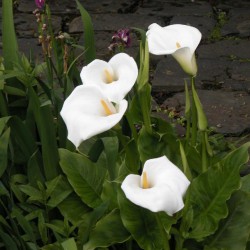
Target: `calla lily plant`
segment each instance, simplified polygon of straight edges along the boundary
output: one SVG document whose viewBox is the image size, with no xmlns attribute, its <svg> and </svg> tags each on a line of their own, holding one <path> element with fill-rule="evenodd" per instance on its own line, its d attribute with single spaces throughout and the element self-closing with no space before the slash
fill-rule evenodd
<svg viewBox="0 0 250 250">
<path fill-rule="evenodd" d="M 195 55 L 195 51 L 200 42 L 202 36 L 200 32 L 197 28 L 191 26 L 180 24 L 175 24 L 164 27 L 154 23 L 149 26 L 146 34 L 148 40 L 149 52 L 156 55 L 166 55 L 171 54 L 177 61 L 181 66 L 186 73 L 194 77 L 197 73 L 197 67 Z"/>
<path fill-rule="evenodd" d="M 77 148 L 81 142 L 88 139 L 93 136 L 106 131 L 110 129 L 114 126 L 120 121 L 124 114 L 127 108 L 128 104 L 126 100 L 122 100 L 117 103 L 111 103 L 107 97 L 98 86 L 94 85 L 81 85 L 76 87 L 70 95 L 65 101 L 61 111 L 61 115 L 67 127 L 68 133 L 68 138 Z"/>
<path fill-rule="evenodd" d="M 131 174 L 126 177 L 121 186 L 121 187 L 125 194 L 128 199 L 135 204 L 150 210 L 150 211 L 155 212 L 163 211 L 171 216 L 175 213 L 181 210 L 184 206 L 183 197 L 190 183 L 186 176 L 182 172 L 179 168 L 174 165 L 165 155 L 161 157 L 152 159 L 146 161 L 144 165 L 143 171 L 141 176 L 139 175 Z"/>
<path fill-rule="evenodd" d="M 96 85 L 100 87 L 109 100 L 113 102 L 117 102 L 121 101 L 132 88 L 137 78 L 138 74 L 138 68 L 136 63 L 134 59 L 127 54 L 123 53 L 119 53 L 112 57 L 109 62 L 104 61 L 99 59 L 93 61 L 82 69 L 81 74 L 80 74 L 83 84 L 88 85 Z"/>
</svg>

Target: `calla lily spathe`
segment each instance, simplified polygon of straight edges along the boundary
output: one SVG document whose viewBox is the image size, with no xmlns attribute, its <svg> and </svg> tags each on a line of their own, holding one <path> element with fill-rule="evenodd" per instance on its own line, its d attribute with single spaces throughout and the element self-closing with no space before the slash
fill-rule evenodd
<svg viewBox="0 0 250 250">
<path fill-rule="evenodd" d="M 197 73 L 197 67 L 195 55 L 195 51 L 199 44 L 202 36 L 200 32 L 197 28 L 187 25 L 175 24 L 164 27 L 159 26 L 158 24 L 154 23 L 149 26 L 146 34 L 148 40 L 149 52 L 156 55 L 164 55 L 171 54 L 177 61 L 181 66 L 186 73 L 194 77 Z"/>
<path fill-rule="evenodd" d="M 163 156 L 158 158 L 147 160 L 144 165 L 142 176 L 133 174 L 128 175 L 124 180 L 121 187 L 125 194 L 128 199 L 135 204 L 142 207 L 150 210 L 153 212 L 165 211 L 170 216 L 179 211 L 184 207 L 183 197 L 190 183 L 189 181 L 179 168 L 174 165 L 166 156 Z"/>
<path fill-rule="evenodd" d="M 122 100 L 131 89 L 135 83 L 138 75 L 138 68 L 136 63 L 134 59 L 130 56 L 124 53 L 119 53 L 112 57 L 109 62 L 97 59 L 93 61 L 82 69 L 81 74 L 80 74 L 83 84 L 88 85 L 98 85 L 102 90 L 109 100 L 113 102 L 118 102 Z"/>
<path fill-rule="evenodd" d="M 81 142 L 88 139 L 93 136 L 106 131 L 110 129 L 114 126 L 120 121 L 124 114 L 127 108 L 128 104 L 126 100 L 122 100 L 118 103 L 111 103 L 105 95 L 100 88 L 95 85 L 81 85 L 76 87 L 70 95 L 65 101 L 63 105 L 62 109 L 60 113 L 66 125 L 68 132 L 68 138 L 77 148 Z"/>
</svg>

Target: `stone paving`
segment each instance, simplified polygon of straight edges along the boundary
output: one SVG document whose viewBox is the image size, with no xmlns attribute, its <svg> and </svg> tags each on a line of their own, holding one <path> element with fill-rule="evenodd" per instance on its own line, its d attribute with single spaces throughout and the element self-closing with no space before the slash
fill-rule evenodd
<svg viewBox="0 0 250 250">
<path fill-rule="evenodd" d="M 229 137 L 245 136 L 250 138 L 250 5 L 250 1 L 218 0 L 202 1 L 172 0 L 102 0 L 98 1 L 90 0 L 79 0 L 90 14 L 94 25 L 97 50 L 97 57 L 107 59 L 110 55 L 108 49 L 109 43 L 114 32 L 121 28 L 137 27 L 146 30 L 149 25 L 155 22 L 163 26 L 176 23 L 187 24 L 197 27 L 202 33 L 202 40 L 197 50 L 198 73 L 196 81 L 201 101 L 208 117 L 209 125 L 215 128 L 215 130 Z M 155 56 L 151 55 L 151 80 L 155 104 L 160 106 L 162 110 L 174 108 L 178 112 L 183 115 L 184 103 L 184 80 L 186 76 L 176 62 L 171 56 Z M 35 18 L 32 12 L 35 8 L 34 0 L 18 0 L 15 8 L 15 22 L 20 50 L 27 54 L 31 49 L 37 58 L 41 58 L 41 48 L 38 43 L 37 34 L 37 26 Z M 75 1 L 65 0 L 50 0 L 54 29 L 56 33 L 61 30 L 78 39 L 80 44 L 83 45 L 83 27 L 79 12 L 76 7 Z M 133 35 L 132 46 L 126 52 L 134 57 L 138 49 L 138 41 Z"/>
</svg>

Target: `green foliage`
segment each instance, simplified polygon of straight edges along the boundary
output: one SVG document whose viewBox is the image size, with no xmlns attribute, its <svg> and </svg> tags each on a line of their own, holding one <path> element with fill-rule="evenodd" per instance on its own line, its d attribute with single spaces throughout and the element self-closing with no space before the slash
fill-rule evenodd
<svg viewBox="0 0 250 250">
<path fill-rule="evenodd" d="M 76 0 L 77 6 L 80 12 L 81 16 L 84 26 L 85 33 L 84 37 L 85 49 L 86 49 L 85 56 L 86 63 L 89 63 L 96 58 L 95 46 L 94 34 L 93 25 L 91 19 L 91 18 L 88 13 L 80 3 L 78 0 Z"/>
<path fill-rule="evenodd" d="M 4 63 L 5 67 L 7 70 L 12 69 L 15 64 L 17 63 L 18 59 L 18 47 L 15 30 L 14 28 L 13 7 L 13 1 L 6 0 L 2 0 L 2 33 L 3 51 Z"/>
<path fill-rule="evenodd" d="M 74 39 L 64 33 L 60 43 L 52 32 L 51 14 L 48 3 L 41 15 L 48 24 L 48 33 L 51 37 L 52 50 L 44 53 L 44 62 L 32 62 L 25 55 L 19 54 L 13 22 L 12 1 L 3 0 L 2 14 L 3 56 L 0 60 L 0 240 L 0 247 L 9 250 L 57 250 L 132 249 L 136 250 L 145 249 L 203 249 L 207 250 L 236 249 L 242 250 L 249 248 L 250 220 L 250 175 L 241 177 L 240 173 L 249 160 L 249 142 L 239 147 L 229 147 L 219 135 L 210 135 L 206 117 L 194 85 L 192 90 L 194 98 L 190 103 L 188 89 L 186 93 L 186 117 L 188 131 L 185 137 L 178 137 L 174 125 L 151 113 L 151 86 L 149 82 L 149 53 L 145 30 L 132 28 L 138 35 L 140 42 L 139 54 L 137 60 L 139 74 L 133 89 L 128 97 L 128 110 L 120 123 L 110 130 L 84 141 L 76 151 L 72 143 L 67 140 L 67 130 L 60 114 L 63 103 L 80 80 L 79 71 L 77 67 L 78 60 L 83 54 L 85 65 L 96 58 L 93 25 L 89 14 L 77 0 L 76 5 L 80 12 L 84 26 L 84 47 L 74 43 Z M 120 187 L 125 177 L 130 174 L 140 175 L 146 160 L 166 155 L 192 182 L 184 198 L 184 208 L 170 217 L 164 212 L 155 213 L 134 204 L 128 200 Z M 80 55 L 75 56 L 74 48 L 84 48 Z M 37 33 L 44 35 L 39 28 Z"/>
<path fill-rule="evenodd" d="M 65 173 L 68 179 L 74 190 L 81 199 L 85 203 L 90 207 L 94 208 L 99 205 L 100 205 L 101 201 L 101 195 L 103 182 L 106 175 L 106 169 L 99 165 L 99 166 L 94 164 L 87 158 L 76 153 L 73 153 L 69 151 L 64 149 L 60 149 L 59 154 L 60 152 L 60 164 L 64 173 Z"/>
</svg>

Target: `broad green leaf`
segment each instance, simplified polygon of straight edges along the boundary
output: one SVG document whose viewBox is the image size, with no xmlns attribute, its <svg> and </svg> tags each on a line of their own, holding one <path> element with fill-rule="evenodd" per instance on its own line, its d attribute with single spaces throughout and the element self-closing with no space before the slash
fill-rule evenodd
<svg viewBox="0 0 250 250">
<path fill-rule="evenodd" d="M 5 60 L 4 63 L 6 69 L 12 69 L 14 64 L 18 62 L 18 48 L 15 30 L 14 26 L 13 9 L 13 1 L 7 0 L 2 0 L 2 32 L 3 52 L 3 56 Z"/>
<path fill-rule="evenodd" d="M 220 249 L 233 250 L 245 250 L 249 235 L 250 235 L 250 194 L 240 190 L 235 193 L 231 198 L 228 203 L 229 207 L 229 212 L 228 217 L 221 221 L 219 228 L 213 236 L 209 239 L 208 244 L 208 250 L 209 248 L 220 250 Z"/>
<path fill-rule="evenodd" d="M 106 166 L 110 176 L 110 180 L 113 181 L 115 180 L 116 176 L 116 162 L 118 157 L 118 153 L 119 143 L 117 137 L 105 137 L 101 139 L 104 145 L 104 149 L 106 157 Z"/>
<path fill-rule="evenodd" d="M 116 243 L 120 243 L 125 241 L 129 239 L 130 235 L 126 229 L 124 227 L 121 220 L 120 213 L 118 209 L 116 209 L 112 211 L 107 215 L 97 222 L 96 226 L 90 234 L 90 238 L 88 242 L 83 246 L 83 250 L 93 250 L 97 248 L 98 247 L 107 247 L 112 245 Z"/>
<path fill-rule="evenodd" d="M 58 243 L 53 243 L 55 244 L 50 244 L 42 247 L 41 250 L 64 250 L 62 246 Z"/>
<path fill-rule="evenodd" d="M 126 153 L 125 158 L 125 163 L 127 168 L 133 173 L 138 173 L 138 171 L 140 167 L 140 158 L 136 143 L 134 142 L 136 141 L 132 140 L 127 143 L 127 144 L 124 148 Z"/>
<path fill-rule="evenodd" d="M 81 223 L 79 226 L 79 235 L 81 235 L 80 241 L 81 245 L 85 243 L 89 240 L 89 237 L 90 233 L 95 226 L 98 220 L 100 220 L 107 212 L 109 204 L 108 202 L 105 202 L 91 211 L 87 213 L 83 216 L 81 218 Z"/>
<path fill-rule="evenodd" d="M 83 7 L 78 0 L 76 0 L 77 6 L 80 12 L 82 20 L 84 27 L 84 46 L 86 50 L 84 55 L 86 63 L 89 63 L 95 59 L 96 57 L 95 45 L 94 34 L 93 24 L 92 23 L 91 18 L 88 13 Z"/>
<path fill-rule="evenodd" d="M 176 153 L 179 149 L 179 145 L 178 144 L 175 136 L 171 133 L 166 133 L 168 132 L 163 133 L 163 131 L 155 132 L 151 134 L 146 131 L 145 127 L 142 127 L 142 128 L 139 135 L 137 143 L 138 143 L 138 149 L 142 163 L 149 159 L 160 157 L 164 155 L 168 156 L 174 163 L 176 163 L 178 159 L 177 160 L 178 156 Z M 154 149 L 153 151 L 152 149 L 152 144 Z"/>
<path fill-rule="evenodd" d="M 241 190 L 246 192 L 249 193 L 250 193 L 250 174 L 247 175 L 241 178 L 242 182 Z"/>
<path fill-rule="evenodd" d="M 63 242 L 61 244 L 64 250 L 77 250 L 77 246 L 75 241 L 74 238 L 70 238 Z"/>
<path fill-rule="evenodd" d="M 81 220 L 81 218 L 91 209 L 86 205 L 82 202 L 82 200 L 74 193 L 72 193 L 58 205 L 58 208 L 63 216 L 68 220 L 74 225 L 78 225 Z"/>
<path fill-rule="evenodd" d="M 10 128 L 8 128 L 0 137 L 0 177 L 2 176 L 5 171 L 7 167 L 8 161 L 8 148 L 10 133 Z"/>
<path fill-rule="evenodd" d="M 176 221 L 172 217 L 166 216 L 168 215 L 164 213 L 160 213 L 156 214 L 148 210 L 135 205 L 129 201 L 120 189 L 118 195 L 118 200 L 120 209 L 121 217 L 123 223 L 126 228 L 137 242 L 139 246 L 143 249 L 151 250 L 152 249 L 157 250 L 163 249 L 163 241 L 168 241 L 167 235 L 168 230 L 169 232 L 171 225 Z M 158 224 L 156 216 L 159 215 L 162 226 Z M 165 237 L 163 237 L 161 228 L 163 227 L 165 232 Z"/>
<path fill-rule="evenodd" d="M 193 181 L 190 186 L 190 204 L 192 205 L 194 213 L 194 219 L 189 237 L 200 240 L 216 231 L 220 220 L 227 217 L 228 213 L 228 210 L 226 202 L 230 197 L 232 193 L 240 187 L 240 177 L 239 173 L 241 166 L 247 162 L 248 158 L 248 144 L 246 144 L 229 154 L 221 161 L 221 165 L 217 167 L 211 168 L 206 172 L 202 174 Z"/>
<path fill-rule="evenodd" d="M 60 159 L 60 164 L 63 171 L 66 175 L 70 183 L 77 194 L 81 198 L 84 203 L 93 208 L 97 206 L 101 203 L 101 197 L 100 197 L 102 189 L 103 182 L 106 175 L 106 169 L 103 168 L 93 163 L 86 157 L 76 153 L 73 153 L 69 151 L 64 149 L 59 149 Z"/>
</svg>

